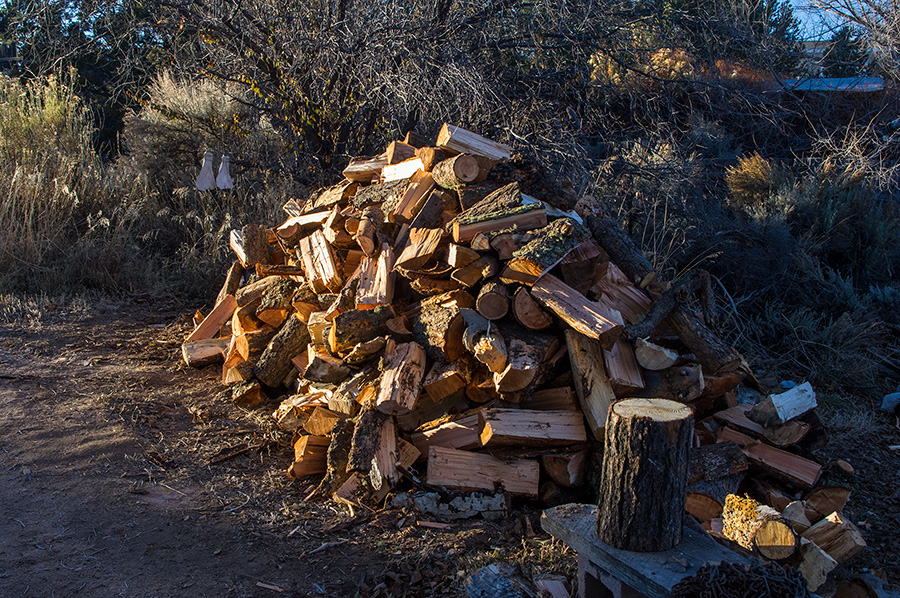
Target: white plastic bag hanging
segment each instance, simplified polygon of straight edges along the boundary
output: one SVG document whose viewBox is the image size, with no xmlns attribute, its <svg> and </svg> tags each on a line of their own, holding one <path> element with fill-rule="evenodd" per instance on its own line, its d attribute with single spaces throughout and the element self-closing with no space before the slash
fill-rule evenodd
<svg viewBox="0 0 900 598">
<path fill-rule="evenodd" d="M 219 171 L 215 181 L 216 186 L 220 189 L 233 189 L 234 185 L 230 173 L 230 157 L 226 155 L 223 155 L 221 161 Z"/>
<path fill-rule="evenodd" d="M 213 152 L 205 152 L 202 163 L 201 170 L 195 182 L 195 185 L 198 190 L 203 191 L 213 189 L 216 187 L 216 180 L 213 171 Z"/>
</svg>

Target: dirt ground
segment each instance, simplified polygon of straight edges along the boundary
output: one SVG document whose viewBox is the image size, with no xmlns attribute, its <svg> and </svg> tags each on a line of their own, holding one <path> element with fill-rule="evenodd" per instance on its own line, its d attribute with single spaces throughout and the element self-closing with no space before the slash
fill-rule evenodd
<svg viewBox="0 0 900 598">
<path fill-rule="evenodd" d="M 215 369 L 190 370 L 179 360 L 179 346 L 187 328 L 187 308 L 138 295 L 127 300 L 25 304 L 5 299 L 0 311 L 0 395 L 0 596 L 121 596 L 126 597 L 283 596 L 461 596 L 464 576 L 497 559 L 518 563 L 532 573 L 562 574 L 574 582 L 575 554 L 540 531 L 538 504 L 517 504 L 506 521 L 468 520 L 441 531 L 416 525 L 422 517 L 404 510 L 356 511 L 320 500 L 303 501 L 318 480 L 291 482 L 283 473 L 290 462 L 290 438 L 273 427 L 269 407 L 251 412 L 233 407 Z M 844 457 L 859 470 L 847 514 L 860 525 L 871 548 L 842 576 L 869 570 L 896 588 L 900 582 L 900 558 L 894 531 L 900 527 L 900 454 L 885 447 L 900 444 L 900 432 L 889 418 L 870 414 L 861 419 L 826 409 L 827 419 L 836 427 L 836 440 L 814 454 L 822 462 Z"/>
<path fill-rule="evenodd" d="M 0 327 L 0 572 L 0 596 L 80 596 L 165 597 L 190 596 L 457 596 L 465 574 L 496 559 L 540 562 L 542 571 L 573 574 L 574 556 L 545 535 L 534 537 L 539 510 L 518 508 L 508 521 L 493 523 L 478 518 L 441 531 L 417 526 L 417 517 L 403 510 L 355 513 L 325 501 L 302 502 L 317 480 L 290 482 L 283 473 L 290 461 L 289 437 L 274 429 L 267 416 L 271 408 L 252 413 L 233 407 L 213 368 L 197 371 L 185 368 L 177 357 L 185 329 L 178 309 L 138 297 L 126 302 L 93 301 L 80 307 L 45 305 L 8 316 L 13 322 Z M 231 458 L 222 458 L 244 447 L 249 449 Z"/>
</svg>

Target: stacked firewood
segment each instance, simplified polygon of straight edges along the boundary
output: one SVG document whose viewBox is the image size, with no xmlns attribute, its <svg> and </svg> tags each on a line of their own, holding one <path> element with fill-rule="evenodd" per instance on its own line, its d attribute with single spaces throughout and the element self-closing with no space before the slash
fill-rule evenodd
<svg viewBox="0 0 900 598">
<path fill-rule="evenodd" d="M 742 356 L 713 332 L 716 313 L 708 277 L 702 270 L 671 284 L 660 282 L 648 261 L 600 204 L 588 196 L 575 202 L 541 191 L 530 196 L 536 169 L 503 145 L 461 128 L 445 124 L 433 145 L 410 138 L 391 143 L 380 156 L 352 159 L 341 182 L 284 207 L 288 218 L 276 228 L 250 224 L 231 232 L 230 244 L 237 256 L 212 311 L 200 319 L 182 347 L 189 365 L 222 364 L 222 383 L 233 386 L 234 403 L 245 408 L 264 404 L 270 396 L 285 395 L 274 415 L 280 427 L 293 433 L 295 457 L 289 476 L 325 475 L 317 492 L 350 502 L 379 501 L 402 483 L 424 489 L 499 492 L 559 502 L 585 486 L 594 448 L 601 449 L 610 404 L 624 397 L 664 398 L 690 404 L 697 422 L 686 509 L 712 533 L 727 537 L 771 560 L 792 560 L 818 572 L 855 555 L 864 542 L 840 512 L 849 492 L 834 484 L 814 490 L 823 467 L 791 450 L 814 428 L 815 395 L 807 384 L 766 399 Z M 730 499 L 750 486 L 761 502 L 751 505 Z M 737 400 L 748 387 L 759 404 Z"/>
</svg>

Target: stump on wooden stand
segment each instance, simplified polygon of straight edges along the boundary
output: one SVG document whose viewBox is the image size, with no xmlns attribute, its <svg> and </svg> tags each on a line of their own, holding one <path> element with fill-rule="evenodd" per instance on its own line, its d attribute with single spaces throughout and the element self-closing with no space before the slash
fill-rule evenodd
<svg viewBox="0 0 900 598">
<path fill-rule="evenodd" d="M 688 457 L 693 431 L 693 415 L 690 408 L 678 402 L 662 399 L 625 399 L 614 404 L 610 409 L 607 423 L 596 533 L 602 541 L 618 549 L 642 552 L 653 552 L 671 549 L 681 541 L 688 471 Z"/>
</svg>

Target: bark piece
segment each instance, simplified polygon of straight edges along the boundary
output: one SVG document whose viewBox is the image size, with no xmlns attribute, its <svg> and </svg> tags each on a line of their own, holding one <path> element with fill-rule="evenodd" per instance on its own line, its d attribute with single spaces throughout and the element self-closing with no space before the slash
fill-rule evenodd
<svg viewBox="0 0 900 598">
<path fill-rule="evenodd" d="M 597 525 L 597 536 L 611 546 L 624 550 L 651 552 L 671 549 L 681 541 L 687 481 L 688 457 L 693 431 L 693 415 L 689 408 L 680 403 L 659 399 L 627 399 L 614 404 L 610 410 L 606 431 Z"/>
<path fill-rule="evenodd" d="M 219 331 L 223 325 L 231 319 L 237 306 L 234 295 L 226 295 L 226 297 L 216 305 L 197 327 L 186 337 L 185 342 L 191 342 L 212 339 Z"/>
<path fill-rule="evenodd" d="M 476 133 L 445 122 L 438 135 L 436 143 L 439 147 L 449 150 L 455 153 L 466 153 L 485 157 L 497 161 L 509 159 L 511 155 L 509 147 L 491 140 Z"/>
<path fill-rule="evenodd" d="M 376 400 L 377 409 L 384 413 L 392 415 L 408 413 L 414 409 L 420 393 L 425 369 L 425 350 L 415 342 L 397 344 L 389 338 L 385 350 L 384 368 Z"/>
<path fill-rule="evenodd" d="M 532 297 L 549 310 L 553 312 L 573 328 L 583 335 L 599 340 L 602 348 L 611 349 L 622 332 L 622 324 L 614 320 L 608 309 L 601 305 L 590 301 L 582 295 L 552 275 L 545 275 L 532 286 Z"/>
<path fill-rule="evenodd" d="M 490 194 L 473 206 L 465 210 L 453 220 L 452 229 L 454 241 L 458 243 L 471 241 L 477 235 L 502 230 L 515 226 L 523 230 L 547 226 L 546 211 L 540 202 L 524 203 L 517 183 L 511 183 Z"/>
<path fill-rule="evenodd" d="M 527 284 L 533 284 L 538 278 L 561 262 L 568 254 L 584 241 L 587 235 L 586 231 L 570 218 L 560 218 L 547 226 L 533 232 L 533 238 L 523 247 L 515 252 L 512 258 L 507 264 L 501 275 L 501 280 L 505 283 L 521 282 Z"/>
<path fill-rule="evenodd" d="M 353 366 L 358 366 L 383 354 L 387 339 L 386 337 L 379 337 L 368 341 L 357 344 L 342 360 L 346 365 Z"/>
<path fill-rule="evenodd" d="M 616 398 L 602 361 L 601 349 L 598 342 L 573 330 L 565 330 L 565 337 L 572 371 L 574 375 L 576 392 L 584 415 L 595 438 L 599 440 L 605 439 L 605 429 L 609 408 Z"/>
<path fill-rule="evenodd" d="M 254 367 L 254 375 L 264 384 L 271 387 L 279 387 L 293 366 L 291 359 L 304 351 L 309 343 L 309 335 L 306 325 L 297 317 L 291 316 L 269 343 Z"/>
<path fill-rule="evenodd" d="M 522 459 L 506 461 L 488 455 L 472 453 L 450 448 L 431 446 L 428 451 L 427 484 L 434 486 L 442 486 L 453 489 L 469 491 L 494 491 L 498 485 L 509 494 L 537 497 L 539 487 L 539 465 L 537 461 Z"/>
<path fill-rule="evenodd" d="M 586 441 L 586 432 L 581 414 L 570 411 L 538 411 L 519 409 L 482 409 L 480 413 L 479 434 L 482 446 L 489 447 L 514 446 L 565 446 Z"/>
<path fill-rule="evenodd" d="M 355 194 L 359 186 L 357 182 L 346 180 L 323 190 L 312 202 L 307 202 L 311 210 L 324 209 L 330 208 L 335 205 L 344 203 Z"/>
</svg>

